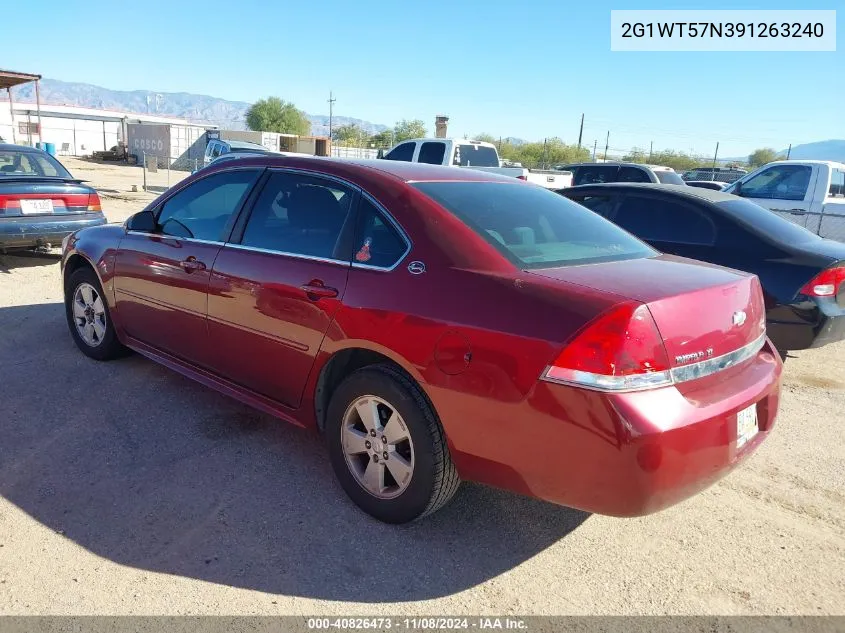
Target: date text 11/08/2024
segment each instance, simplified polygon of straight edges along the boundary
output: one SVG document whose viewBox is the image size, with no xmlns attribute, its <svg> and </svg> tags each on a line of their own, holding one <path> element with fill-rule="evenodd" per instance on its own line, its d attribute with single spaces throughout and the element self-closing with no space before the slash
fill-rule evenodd
<svg viewBox="0 0 845 633">
<path fill-rule="evenodd" d="M 306 623 L 309 630 L 317 630 L 423 630 L 527 630 L 528 626 L 526 621 L 519 618 L 501 617 L 479 617 L 475 618 L 457 617 L 412 617 L 400 618 L 378 617 L 351 617 L 349 618 L 309 618 Z"/>
</svg>

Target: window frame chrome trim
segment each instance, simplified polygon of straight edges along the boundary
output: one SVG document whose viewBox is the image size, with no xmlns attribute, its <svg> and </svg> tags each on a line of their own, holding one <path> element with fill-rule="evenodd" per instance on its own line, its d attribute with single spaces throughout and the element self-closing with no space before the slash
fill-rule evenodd
<svg viewBox="0 0 845 633">
<path fill-rule="evenodd" d="M 151 233 L 127 229 L 125 234 L 149 237 L 158 237 L 162 239 L 170 239 L 184 241 L 201 244 L 216 245 L 223 246 L 227 242 L 212 240 L 206 240 L 195 238 L 191 238 L 172 235 L 161 233 Z"/>
<path fill-rule="evenodd" d="M 282 256 L 292 258 L 338 265 L 346 267 L 352 266 L 349 261 L 314 256 L 297 253 L 293 253 L 259 247 L 255 247 L 231 242 L 227 242 L 223 244 L 223 248 L 231 248 L 237 250 Z"/>
</svg>

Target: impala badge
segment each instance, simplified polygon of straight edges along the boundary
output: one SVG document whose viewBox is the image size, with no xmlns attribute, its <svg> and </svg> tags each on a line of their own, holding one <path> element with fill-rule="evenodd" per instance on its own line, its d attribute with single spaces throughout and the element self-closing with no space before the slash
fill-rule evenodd
<svg viewBox="0 0 845 633">
<path fill-rule="evenodd" d="M 740 310 L 741 311 L 734 312 L 732 317 L 732 321 L 733 325 L 738 327 L 743 325 L 747 319 L 747 315 L 744 311 Z"/>
</svg>

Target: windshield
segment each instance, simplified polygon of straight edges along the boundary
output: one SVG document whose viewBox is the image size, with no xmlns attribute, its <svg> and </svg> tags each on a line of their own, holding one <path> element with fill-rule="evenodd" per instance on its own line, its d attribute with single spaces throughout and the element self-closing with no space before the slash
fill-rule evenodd
<svg viewBox="0 0 845 633">
<path fill-rule="evenodd" d="M 659 182 L 665 184 L 684 185 L 685 183 L 683 179 L 675 172 L 655 170 L 653 173 L 655 174 Z"/>
<path fill-rule="evenodd" d="M 495 148 L 487 146 L 468 144 L 458 144 L 455 149 L 455 153 L 454 164 L 462 166 L 489 167 L 499 167 L 499 161 L 497 152 Z"/>
<path fill-rule="evenodd" d="M 2 149 L 0 153 L 0 179 L 4 178 L 25 176 L 30 177 L 72 178 L 63 166 L 49 155 L 45 153 L 31 151 L 10 149 Z"/>
<path fill-rule="evenodd" d="M 750 227 L 754 228 L 772 239 L 789 243 L 798 243 L 820 239 L 816 234 L 779 216 L 775 213 L 750 201 L 739 199 L 718 203 L 735 217 Z"/>
<path fill-rule="evenodd" d="M 570 265 L 632 259 L 655 256 L 657 252 L 620 228 L 589 210 L 561 196 L 540 187 L 494 182 L 426 182 L 413 185 L 452 213 L 474 231 L 490 243 L 510 261 L 521 268 L 547 268 Z"/>
</svg>

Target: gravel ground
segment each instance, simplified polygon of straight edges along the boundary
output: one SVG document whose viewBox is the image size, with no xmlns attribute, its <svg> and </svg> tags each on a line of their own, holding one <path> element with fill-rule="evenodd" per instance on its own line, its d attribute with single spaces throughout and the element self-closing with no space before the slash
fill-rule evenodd
<svg viewBox="0 0 845 633">
<path fill-rule="evenodd" d="M 0 255 L 0 598 L 1 614 L 845 614 L 845 343 L 800 353 L 787 362 L 781 413 L 774 434 L 742 468 L 693 499 L 650 517 L 623 520 L 594 516 L 475 485 L 464 485 L 452 505 L 421 523 L 403 527 L 380 525 L 355 509 L 335 483 L 320 441 L 310 434 L 271 419 L 138 356 L 106 364 L 91 361 L 76 350 L 65 326 L 57 257 Z M 130 193 L 130 184 L 138 184 L 139 169 L 66 161 L 74 173 L 101 188 L 108 217 L 120 221 L 152 197 Z"/>
</svg>

